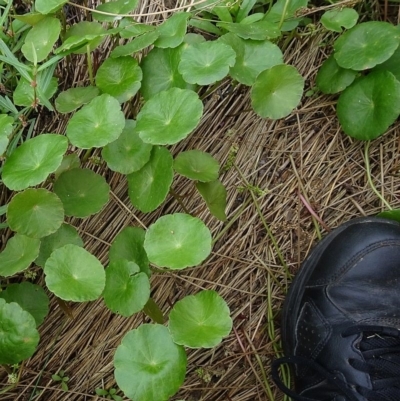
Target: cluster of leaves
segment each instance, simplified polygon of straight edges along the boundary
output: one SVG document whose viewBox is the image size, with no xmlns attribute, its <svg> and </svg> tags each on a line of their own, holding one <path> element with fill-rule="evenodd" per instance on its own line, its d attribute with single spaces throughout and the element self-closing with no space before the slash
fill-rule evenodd
<svg viewBox="0 0 400 401">
<path fill-rule="evenodd" d="M 360 140 L 372 140 L 382 135 L 400 114 L 400 32 L 399 27 L 386 22 L 370 21 L 357 24 L 358 16 L 356 10 L 344 8 L 340 10 L 331 11 L 323 16 L 321 21 L 326 28 L 339 32 L 344 28 L 349 29 L 337 38 L 333 46 L 334 52 L 323 64 L 318 72 L 316 82 L 319 89 L 326 94 L 340 94 L 337 104 L 337 115 L 344 132 L 350 136 Z"/>
<path fill-rule="evenodd" d="M 96 257 L 86 250 L 77 230 L 66 222 L 67 217 L 86 218 L 99 212 L 109 201 L 110 187 L 103 176 L 84 166 L 76 153 L 68 153 L 70 148 L 85 149 L 88 156 L 95 149 L 101 149 L 101 155 L 109 169 L 127 176 L 129 197 L 133 205 L 142 212 L 151 212 L 163 203 L 171 189 L 175 173 L 190 179 L 215 217 L 225 222 L 226 190 L 219 180 L 219 163 L 209 154 L 196 150 L 183 151 L 174 158 L 167 147 L 184 139 L 196 129 L 204 112 L 199 93 L 202 85 L 215 85 L 229 76 L 236 82 L 250 87 L 253 109 L 262 117 L 279 118 L 287 116 L 300 101 L 304 81 L 294 67 L 284 64 L 281 49 L 271 41 L 280 38 L 282 31 L 294 29 L 301 21 L 295 12 L 308 3 L 303 0 L 287 1 L 279 0 L 269 9 L 269 1 L 244 0 L 231 5 L 228 1 L 208 2 L 208 9 L 176 13 L 159 26 L 146 25 L 118 16 L 135 10 L 138 0 L 115 0 L 99 5 L 92 13 L 93 21 L 83 21 L 66 28 L 63 8 L 67 0 L 35 0 L 33 11 L 24 15 L 10 14 L 13 2 L 0 1 L 3 12 L 0 22 L 5 28 L 0 36 L 0 56 L 3 90 L 13 94 L 0 96 L 0 154 L 5 160 L 2 170 L 2 183 L 15 193 L 10 202 L 0 208 L 0 215 L 7 216 L 4 224 L 14 232 L 0 255 L 0 276 L 7 279 L 28 269 L 33 263 L 43 269 L 47 289 L 61 300 L 77 302 L 91 301 L 102 297 L 106 306 L 114 312 L 127 317 L 144 310 L 156 323 L 143 325 L 126 334 L 116 352 L 114 360 L 116 382 L 127 396 L 138 401 L 165 400 L 174 394 L 183 382 L 186 371 L 185 348 L 215 347 L 230 332 L 232 325 L 228 306 L 215 291 L 204 291 L 178 301 L 170 312 L 168 326 L 164 325 L 164 316 L 150 296 L 150 263 L 161 268 L 179 270 L 202 263 L 211 252 L 212 242 L 210 231 L 201 220 L 188 214 L 178 213 L 162 216 L 146 230 L 136 227 L 127 227 L 118 234 L 109 249 L 109 263 L 106 269 Z M 34 354 L 39 340 L 38 328 L 48 313 L 49 298 L 43 288 L 29 282 L 8 285 L 0 294 L 0 329 L 4 334 L 0 347 L 0 364 L 14 364 Z M 55 69 L 60 59 L 86 53 L 90 85 L 73 87 L 58 94 L 53 107 L 52 99 L 59 89 Z M 51 112 L 70 113 L 65 135 L 50 133 L 33 134 L 36 119 L 29 117 L 37 107 L 45 107 Z M 94 72 L 91 55 L 107 36 L 126 41 L 113 49 L 109 57 Z M 141 95 L 143 106 L 127 120 L 121 105 Z M 192 27 L 217 35 L 217 39 L 209 41 L 204 35 L 187 32 Z M 66 390 L 68 377 L 54 376 Z M 139 64 L 135 57 L 151 47 Z M 113 399 L 120 397 L 109 392 Z"/>
</svg>

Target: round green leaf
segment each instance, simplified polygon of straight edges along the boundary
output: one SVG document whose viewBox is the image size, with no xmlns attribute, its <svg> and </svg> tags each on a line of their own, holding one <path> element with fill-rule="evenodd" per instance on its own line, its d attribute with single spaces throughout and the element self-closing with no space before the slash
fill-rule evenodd
<svg viewBox="0 0 400 401">
<path fill-rule="evenodd" d="M 150 285 L 148 276 L 144 273 L 138 273 L 139 268 L 136 264 L 137 270 L 134 269 L 129 265 L 134 263 L 125 260 L 121 260 L 111 264 L 106 270 L 106 280 L 105 289 L 103 294 L 105 303 L 110 310 L 123 316 L 128 317 L 143 309 L 147 302 L 150 296 Z"/>
<path fill-rule="evenodd" d="M 73 244 L 78 246 L 83 247 L 83 242 L 79 235 L 77 231 L 74 227 L 64 223 L 60 227 L 56 232 L 50 235 L 45 237 L 41 240 L 39 256 L 35 261 L 36 265 L 43 267 L 53 251 L 65 245 L 69 244 Z"/>
<path fill-rule="evenodd" d="M 69 1 L 67 0 L 36 0 L 35 3 L 35 10 L 42 14 L 48 14 L 53 13 L 58 10 L 65 4 Z"/>
<path fill-rule="evenodd" d="M 33 355 L 39 342 L 39 334 L 36 328 L 35 319 L 29 313 L 24 310 L 16 303 L 6 303 L 5 299 L 0 299 L 0 364 L 16 364 Z"/>
<path fill-rule="evenodd" d="M 88 103 L 97 96 L 99 95 L 99 90 L 97 87 L 90 86 L 86 87 L 81 87 L 71 88 L 59 94 L 55 101 L 55 105 L 58 112 L 63 113 L 69 113 L 79 108 L 83 105 Z"/>
<path fill-rule="evenodd" d="M 187 22 L 191 14 L 186 12 L 177 12 L 167 19 L 157 28 L 159 36 L 154 45 L 160 48 L 174 48 L 180 45 L 183 41 L 187 28 Z"/>
<path fill-rule="evenodd" d="M 68 145 L 68 141 L 64 136 L 52 134 L 41 134 L 41 135 L 26 141 L 22 145 L 15 149 L 13 153 L 7 158 L 3 168 L 3 172 L 2 176 L 4 184 L 10 189 L 15 190 L 21 190 L 31 186 L 37 185 L 44 181 L 50 173 L 54 172 L 61 163 L 63 155 L 67 149 Z"/>
<path fill-rule="evenodd" d="M 102 22 L 112 22 L 121 18 L 118 14 L 127 14 L 133 11 L 136 7 L 138 3 L 138 0 L 115 0 L 101 4 L 96 7 L 96 11 L 100 11 L 112 14 L 117 14 L 115 15 L 108 15 L 92 12 L 93 18 L 94 18 Z"/>
<path fill-rule="evenodd" d="M 158 324 L 153 325 L 143 324 L 138 328 L 127 333 L 122 340 L 115 353 L 114 360 L 116 382 L 126 396 L 136 401 L 165 401 L 178 391 L 184 380 L 186 372 L 187 358 L 183 347 L 174 343 L 167 328 Z"/>
<path fill-rule="evenodd" d="M 149 212 L 155 210 L 165 199 L 168 193 L 173 180 L 173 159 L 170 153 L 166 148 L 157 146 L 152 149 L 151 156 L 149 162 L 138 171 L 132 173 L 127 176 L 128 182 L 128 191 L 131 202 L 136 208 L 143 212 Z"/>
<path fill-rule="evenodd" d="M 260 72 L 279 64 L 283 64 L 283 54 L 278 46 L 268 41 L 263 41 L 245 40 L 232 33 L 228 33 L 220 38 L 219 41 L 231 46 L 234 50 L 236 54 L 236 61 L 234 66 L 230 70 L 230 76 L 242 84 L 250 86 L 253 85 Z"/>
<path fill-rule="evenodd" d="M 138 91 L 141 85 L 142 73 L 141 69 L 135 59 L 131 57 L 121 57 L 117 58 L 110 58 L 106 59 L 97 71 L 96 82 L 97 87 L 104 93 L 106 93 L 116 98 L 121 103 L 125 102 L 132 98 Z"/>
<path fill-rule="evenodd" d="M 335 10 L 330 10 L 324 13 L 321 18 L 321 22 L 324 27 L 329 30 L 336 32 L 342 32 L 342 27 L 349 29 L 353 27 L 357 22 L 359 16 L 356 10 L 349 8 L 343 8 Z"/>
<path fill-rule="evenodd" d="M 87 51 L 87 47 L 89 44 L 89 50 L 92 51 L 96 49 L 103 41 L 105 37 L 106 31 L 101 24 L 96 22 L 86 21 L 82 21 L 74 24 L 67 31 L 64 40 L 64 44 L 67 40 L 71 42 L 70 43 L 69 47 L 72 47 L 74 42 L 78 43 L 83 40 L 84 41 L 83 46 L 78 46 L 73 52 L 76 54 L 85 54 Z"/>
<path fill-rule="evenodd" d="M 215 291 L 202 291 L 195 295 L 187 296 L 176 303 L 170 313 L 168 326 L 174 342 L 192 348 L 211 348 L 219 344 L 232 330 L 232 321 L 229 308 L 221 296 Z"/>
<path fill-rule="evenodd" d="M 209 210 L 211 214 L 217 218 L 222 221 L 226 221 L 226 215 L 225 211 L 227 202 L 227 192 L 225 187 L 219 180 L 215 180 L 210 182 L 200 182 L 196 183 L 196 187 L 199 192 L 205 201 Z"/>
<path fill-rule="evenodd" d="M 8 277 L 13 275 L 28 268 L 37 257 L 39 253 L 40 241 L 39 239 L 28 237 L 24 235 L 17 234 L 8 240 L 5 249 L 0 254 L 0 276 Z"/>
<path fill-rule="evenodd" d="M 12 230 L 24 235 L 34 238 L 41 238 L 57 231 L 64 219 L 64 211 L 62 202 L 55 194 L 45 189 L 28 189 L 15 195 L 9 203 L 7 211 L 7 222 Z"/>
<path fill-rule="evenodd" d="M 44 269 L 46 284 L 50 291 L 63 300 L 81 302 L 95 300 L 100 297 L 105 285 L 105 272 L 103 266 L 97 258 L 79 246 L 69 244 L 55 250 L 47 260 Z"/>
<path fill-rule="evenodd" d="M 152 147 L 152 145 L 143 142 L 135 129 L 136 122 L 132 120 L 126 120 L 125 128 L 119 138 L 115 141 L 105 146 L 102 151 L 102 156 L 111 170 L 116 171 L 122 174 L 129 174 L 139 170 L 149 161 Z"/>
<path fill-rule="evenodd" d="M 298 72 L 295 67 L 283 64 L 281 64 L 264 71 L 259 74 L 251 91 L 252 106 L 258 115 L 264 118 L 278 119 L 289 115 L 292 111 L 299 103 L 302 96 L 304 84 L 304 80 Z"/>
<path fill-rule="evenodd" d="M 46 17 L 35 25 L 28 33 L 25 39 L 24 44 L 21 49 L 26 59 L 33 63 L 37 63 L 45 60 L 52 50 L 54 45 L 58 39 L 61 31 L 61 23 L 57 18 L 51 17 Z"/>
<path fill-rule="evenodd" d="M 110 188 L 106 181 L 103 177 L 89 169 L 78 169 L 72 169 L 62 173 L 54 185 L 54 192 L 58 195 L 62 202 L 67 216 L 73 216 L 83 218 L 99 212 L 108 201 Z"/>
<path fill-rule="evenodd" d="M 174 168 L 176 172 L 190 179 L 205 182 L 216 180 L 218 178 L 219 166 L 219 162 L 208 153 L 197 150 L 190 150 L 178 154 L 174 161 Z"/>
<path fill-rule="evenodd" d="M 178 213 L 163 216 L 150 226 L 145 237 L 144 247 L 151 262 L 159 266 L 174 269 L 182 269 L 200 264 L 211 253 L 211 234 L 209 230 L 201 220 L 186 214 Z"/>
<path fill-rule="evenodd" d="M 0 292 L 0 298 L 2 298 L 8 303 L 15 302 L 24 310 L 32 315 L 35 320 L 37 326 L 39 326 L 47 315 L 49 310 L 49 299 L 42 287 L 28 282 L 24 282 L 17 284 L 9 284 L 6 289 Z"/>
<path fill-rule="evenodd" d="M 390 72 L 384 71 L 377 71 L 358 79 L 340 95 L 337 105 L 337 113 L 339 121 L 345 133 L 350 136 L 360 140 L 371 140 L 383 134 L 392 123 L 396 120 L 400 113 L 400 84 Z"/>
<path fill-rule="evenodd" d="M 107 94 L 103 94 L 95 98 L 88 104 L 74 114 L 67 125 L 66 134 L 73 145 L 85 149 L 89 149 L 93 147 L 101 147 L 116 140 L 123 130 L 125 123 L 125 118 L 117 99 Z"/>
<path fill-rule="evenodd" d="M 328 94 L 332 94 L 337 93 L 342 91 L 351 84 L 354 80 L 357 74 L 357 72 L 353 70 L 345 69 L 339 66 L 333 56 L 331 56 L 324 61 L 317 74 L 316 81 L 317 86 L 323 93 Z"/>
<path fill-rule="evenodd" d="M 230 46 L 218 41 L 206 42 L 190 45 L 183 51 L 178 69 L 182 75 L 186 82 L 193 84 L 208 85 L 223 79 L 228 74 L 230 67 L 234 67 L 236 56 L 235 52 Z"/>
<path fill-rule="evenodd" d="M 138 114 L 136 130 L 141 138 L 144 142 L 158 145 L 175 144 L 189 135 L 197 126 L 201 118 L 203 111 L 203 105 L 197 94 L 191 90 L 175 88 L 172 88 L 154 95 L 150 100 L 148 100 Z"/>
<path fill-rule="evenodd" d="M 109 252 L 109 258 L 110 264 L 123 260 L 134 263 L 139 266 L 141 272 L 143 272 L 150 276 L 149 262 L 144 247 L 145 232 L 142 228 L 136 227 L 125 227 L 116 237 L 112 243 Z"/>
<path fill-rule="evenodd" d="M 159 48 L 154 48 L 143 58 L 141 65 L 143 72 L 143 76 L 142 85 L 140 91 L 146 101 L 156 94 L 164 90 L 167 90 L 174 87 L 184 89 L 194 89 L 196 85 L 188 84 L 179 72 L 178 67 L 183 49 L 186 47 L 183 43 L 180 47 L 163 49 Z"/>
<path fill-rule="evenodd" d="M 342 67 L 359 71 L 374 67 L 376 65 L 382 63 L 391 57 L 399 45 L 399 31 L 392 25 L 386 22 L 374 21 L 369 21 L 357 25 L 339 37 L 334 44 L 334 55 L 338 64 Z"/>
<path fill-rule="evenodd" d="M 54 173 L 56 179 L 58 179 L 60 175 L 64 172 L 75 168 L 79 168 L 80 166 L 80 160 L 77 154 L 73 153 L 72 154 L 66 155 L 64 156 L 62 161 L 60 165 Z"/>
</svg>

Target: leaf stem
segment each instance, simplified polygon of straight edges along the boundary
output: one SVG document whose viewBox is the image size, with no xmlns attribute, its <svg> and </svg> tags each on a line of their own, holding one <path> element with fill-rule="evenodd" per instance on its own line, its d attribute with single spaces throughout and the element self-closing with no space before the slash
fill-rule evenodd
<svg viewBox="0 0 400 401">
<path fill-rule="evenodd" d="M 284 259 L 280 249 L 274 236 L 268 225 L 265 220 L 258 203 L 256 198 L 252 190 L 249 190 L 250 194 L 252 198 L 258 214 L 269 237 L 274 247 L 282 266 L 284 267 L 287 277 L 291 278 L 292 276 Z M 233 165 L 248 188 L 251 186 L 239 168 L 234 163 Z"/>
<path fill-rule="evenodd" d="M 388 209 L 388 210 L 392 210 L 392 208 L 390 205 L 379 192 L 375 186 L 372 180 L 370 165 L 369 154 L 370 140 L 365 143 L 364 153 L 365 169 L 366 169 L 367 179 L 370 186 L 377 196 Z"/>
<path fill-rule="evenodd" d="M 182 208 L 186 214 L 191 215 L 193 214 L 188 210 L 185 206 L 182 201 L 182 197 L 175 192 L 172 188 L 170 188 L 169 192 L 174 198 Z"/>
<path fill-rule="evenodd" d="M 286 0 L 284 6 L 283 10 L 279 24 L 278 29 L 281 30 L 283 24 L 286 16 L 286 14 L 290 0 Z"/>
<path fill-rule="evenodd" d="M 88 69 L 90 81 L 91 85 L 93 86 L 95 85 L 93 73 L 93 68 L 91 54 L 90 50 L 90 46 L 88 43 L 86 47 L 87 59 Z"/>
</svg>

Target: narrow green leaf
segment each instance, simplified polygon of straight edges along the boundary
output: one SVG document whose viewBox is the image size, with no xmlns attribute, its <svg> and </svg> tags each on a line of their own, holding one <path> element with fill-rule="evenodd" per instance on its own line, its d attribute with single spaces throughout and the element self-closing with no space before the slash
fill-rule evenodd
<svg viewBox="0 0 400 401">
<path fill-rule="evenodd" d="M 156 323 L 160 324 L 164 324 L 165 318 L 160 308 L 155 301 L 151 298 L 150 297 L 143 309 L 143 312 L 149 317 Z"/>
<path fill-rule="evenodd" d="M 150 161 L 139 170 L 128 175 L 128 194 L 133 205 L 142 212 L 149 212 L 155 210 L 165 199 L 169 191 L 173 178 L 173 159 L 169 151 L 163 147 L 155 146 L 152 150 Z"/>
<path fill-rule="evenodd" d="M 137 52 L 146 48 L 151 45 L 156 41 L 159 36 L 159 31 L 151 31 L 141 35 L 137 37 L 126 45 L 117 46 L 111 53 L 110 56 L 114 58 L 126 56 L 129 56 Z"/>
<path fill-rule="evenodd" d="M 199 192 L 205 201 L 212 215 L 222 221 L 226 221 L 226 215 L 225 211 L 227 202 L 227 192 L 225 186 L 218 180 L 208 182 L 200 182 L 196 183 L 196 187 Z"/>
<path fill-rule="evenodd" d="M 197 150 L 188 150 L 190 151 L 185 151 L 178 154 L 174 161 L 174 169 L 180 174 L 190 179 L 205 182 L 216 180 L 218 178 L 219 166 L 219 162 L 208 153 Z"/>
<path fill-rule="evenodd" d="M 79 108 L 83 105 L 88 103 L 97 96 L 99 95 L 99 90 L 97 87 L 90 86 L 86 87 L 79 87 L 71 88 L 65 91 L 61 92 L 58 96 L 55 101 L 55 105 L 58 112 L 63 113 L 69 113 Z"/>
</svg>

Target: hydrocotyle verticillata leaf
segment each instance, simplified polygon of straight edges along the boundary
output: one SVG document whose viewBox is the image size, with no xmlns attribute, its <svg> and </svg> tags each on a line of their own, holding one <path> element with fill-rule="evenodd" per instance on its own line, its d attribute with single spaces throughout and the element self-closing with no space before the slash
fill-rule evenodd
<svg viewBox="0 0 400 401">
<path fill-rule="evenodd" d="M 55 250 L 47 260 L 44 269 L 46 284 L 50 291 L 63 300 L 70 301 L 80 302 L 96 300 L 100 296 L 104 289 L 105 283 L 105 272 L 103 266 L 97 258 L 84 249 L 75 245 L 69 244 Z"/>
<path fill-rule="evenodd" d="M 125 118 L 120 105 L 117 99 L 107 94 L 102 94 L 91 101 L 80 110 L 75 113 L 67 125 L 66 134 L 70 141 L 73 145 L 83 149 L 89 149 L 95 147 L 102 147 L 116 140 L 120 135 L 125 125 Z"/>
<path fill-rule="evenodd" d="M 152 150 L 149 162 L 144 165 L 141 169 L 128 175 L 128 194 L 133 205 L 142 212 L 150 212 L 156 209 L 165 199 L 168 193 L 173 180 L 173 159 L 168 149 L 156 145 Z"/>
<path fill-rule="evenodd" d="M 157 145 L 161 145 L 174 144 L 187 137 L 197 126 L 201 118 L 203 111 L 203 105 L 197 93 L 191 90 L 175 88 L 171 88 L 155 95 L 147 101 L 140 111 L 137 116 L 137 121 L 136 130 L 139 134 L 140 138 L 146 143 Z"/>
<path fill-rule="evenodd" d="M 146 233 L 144 247 L 151 262 L 161 267 L 165 267 L 178 270 L 197 265 L 207 258 L 211 251 L 211 234 L 209 230 L 201 220 L 188 214 L 178 213 L 169 215 L 165 215 L 161 217 L 154 223 L 149 228 Z"/>
<path fill-rule="evenodd" d="M 43 322 L 49 311 L 49 299 L 46 293 L 41 286 L 26 281 L 19 283 L 9 284 L 6 289 L 0 292 L 0 298 L 2 298 L 8 303 L 15 302 L 23 309 L 32 315 L 35 320 L 37 327 Z"/>
<path fill-rule="evenodd" d="M 378 21 L 370 21 L 358 24 L 341 35 L 334 43 L 334 56 L 338 64 L 342 67 L 359 71 L 372 68 L 378 64 L 382 63 L 390 58 L 399 46 L 400 40 L 400 31 L 390 23 Z"/>
<path fill-rule="evenodd" d="M 29 237 L 17 233 L 11 238 L 7 242 L 5 249 L 0 254 L 0 276 L 8 277 L 13 275 L 28 268 L 32 262 L 36 259 L 39 253 L 40 243 L 39 239 Z"/>
<path fill-rule="evenodd" d="M 387 129 L 398 117 L 400 113 L 400 84 L 391 72 L 385 71 L 375 71 L 366 76 L 360 77 L 340 95 L 337 105 L 337 113 L 339 121 L 345 133 L 350 136 L 360 140 L 371 140 L 383 134 Z"/>
<path fill-rule="evenodd" d="M 176 302 L 170 313 L 168 326 L 174 342 L 192 348 L 210 348 L 214 347 L 220 343 L 224 337 L 228 336 L 232 329 L 232 321 L 229 308 L 223 298 L 215 291 L 202 291 L 195 295 L 188 296 Z"/>
<path fill-rule="evenodd" d="M 39 334 L 36 328 L 36 323 L 31 314 L 24 310 L 16 302 L 6 303 L 6 300 L 0 298 L 0 331 L 2 334 L 2 341 L 0 341 L 0 364 L 16 364 L 33 355 L 39 342 Z"/>
<path fill-rule="evenodd" d="M 68 146 L 68 141 L 66 137 L 54 134 L 43 134 L 28 140 L 14 150 L 11 155 L 7 158 L 3 168 L 2 178 L 4 183 L 9 189 L 16 190 L 21 190 L 30 186 L 34 186 L 40 184 L 47 178 L 49 174 L 53 172 L 58 168 L 62 161 L 63 155 L 66 151 Z"/>
<path fill-rule="evenodd" d="M 303 94 L 304 80 L 295 67 L 289 65 L 281 64 L 275 66 L 260 73 L 256 79 L 251 91 L 251 97 L 252 105 L 257 114 L 264 118 L 278 119 L 289 115 L 292 111 L 299 103 Z"/>
<path fill-rule="evenodd" d="M 105 179 L 100 175 L 89 169 L 85 169 L 75 168 L 62 173 L 54 184 L 54 191 L 60 198 L 64 206 L 66 216 L 73 216 L 83 218 L 99 212 L 108 201 L 109 197 L 110 188 Z"/>
<path fill-rule="evenodd" d="M 7 221 L 10 228 L 14 231 L 27 236 L 35 238 L 41 238 L 51 234 L 58 230 L 64 219 L 64 210 L 63 205 L 59 197 L 55 194 L 43 188 L 36 189 L 30 188 L 14 195 L 8 206 L 7 211 Z"/>
<path fill-rule="evenodd" d="M 132 330 L 124 336 L 114 355 L 115 379 L 120 389 L 124 392 L 126 396 L 136 401 L 166 401 L 177 392 L 184 380 L 186 372 L 187 358 L 183 347 L 174 343 L 168 330 L 165 326 L 158 324 L 142 324 L 138 329 Z"/>
</svg>

